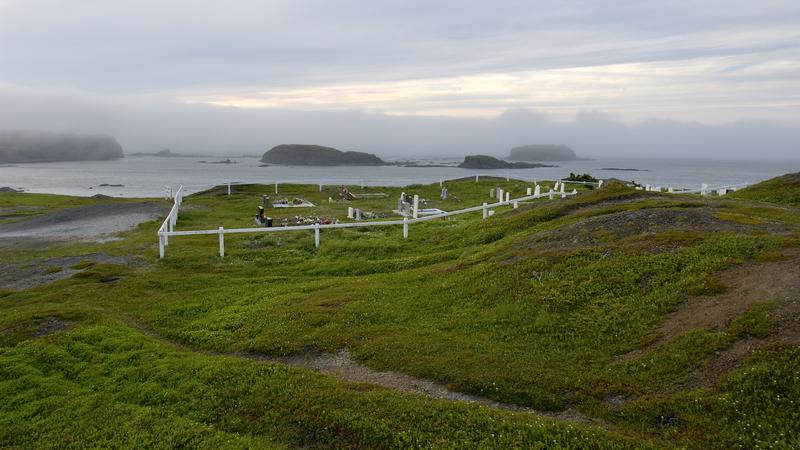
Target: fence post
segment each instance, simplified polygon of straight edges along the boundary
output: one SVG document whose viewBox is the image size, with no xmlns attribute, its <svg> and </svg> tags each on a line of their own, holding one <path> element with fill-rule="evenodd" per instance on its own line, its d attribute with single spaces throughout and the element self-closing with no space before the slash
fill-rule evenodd
<svg viewBox="0 0 800 450">
<path fill-rule="evenodd" d="M 548 193 L 548 196 L 551 201 L 553 199 L 554 193 L 553 188 L 552 190 L 552 187 Z"/>
<path fill-rule="evenodd" d="M 482 206 L 482 217 L 483 219 L 487 219 L 488 215 L 487 203 L 485 201 Z"/>
<path fill-rule="evenodd" d="M 275 182 L 275 194 L 278 194 L 278 182 Z"/>
<path fill-rule="evenodd" d="M 506 192 L 505 195 L 505 201 L 507 204 L 510 200 L 510 192 Z"/>
<path fill-rule="evenodd" d="M 159 257 L 163 259 L 165 255 L 164 235 L 161 233 L 159 233 Z"/>
<path fill-rule="evenodd" d="M 513 203 L 513 209 L 517 209 L 518 207 L 518 202 L 515 200 Z"/>
<path fill-rule="evenodd" d="M 475 182 L 478 183 L 479 181 L 479 175 L 475 175 Z"/>
<path fill-rule="evenodd" d="M 319 184 L 319 192 L 322 192 L 323 190 L 323 185 L 321 184 Z"/>
<path fill-rule="evenodd" d="M 532 188 L 528 187 L 526 193 L 527 196 L 531 196 L 532 194 Z"/>
<path fill-rule="evenodd" d="M 409 218 L 405 217 L 403 219 L 403 239 L 407 239 L 409 230 L 408 219 Z"/>
<path fill-rule="evenodd" d="M 227 195 L 230 196 L 231 194 L 231 183 L 229 183 L 231 182 L 227 183 Z"/>
<path fill-rule="evenodd" d="M 563 193 L 565 192 L 565 183 L 562 182 L 560 185 L 560 192 Z"/>
<path fill-rule="evenodd" d="M 419 198 L 419 197 L 416 193 L 413 198 L 413 218 L 416 219 L 418 218 Z"/>
<path fill-rule="evenodd" d="M 315 247 L 319 248 L 318 247 L 320 246 L 320 234 L 319 223 L 315 224 L 314 232 L 315 234 Z"/>
<path fill-rule="evenodd" d="M 220 226 L 219 229 L 219 251 L 220 257 L 224 257 L 224 227 Z"/>
<path fill-rule="evenodd" d="M 538 196 L 541 195 L 541 186 L 537 184 L 536 183 L 534 190 L 534 195 Z"/>
<path fill-rule="evenodd" d="M 498 188 L 497 193 L 497 197 L 499 202 L 502 202 L 503 200 L 503 193 L 504 193 L 503 189 Z"/>
</svg>

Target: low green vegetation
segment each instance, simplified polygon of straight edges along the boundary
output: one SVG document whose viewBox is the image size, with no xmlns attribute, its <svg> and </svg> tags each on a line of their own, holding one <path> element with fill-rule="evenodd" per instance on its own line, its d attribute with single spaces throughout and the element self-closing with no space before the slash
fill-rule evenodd
<svg viewBox="0 0 800 450">
<path fill-rule="evenodd" d="M 597 183 L 598 179 L 587 173 L 581 174 L 570 173 L 569 177 L 565 179 L 569 181 L 584 182 Z"/>
<path fill-rule="evenodd" d="M 664 333 L 662 323 L 682 308 L 734 294 L 719 275 L 724 270 L 788 263 L 800 241 L 800 210 L 731 200 L 647 193 L 613 183 L 571 198 L 535 201 L 515 209 L 505 206 L 484 222 L 480 212 L 412 225 L 406 241 L 399 226 L 323 231 L 321 248 L 314 248 L 312 231 L 225 235 L 226 257 L 218 257 L 218 236 L 171 237 L 165 259 L 158 260 L 155 231 L 159 221 L 144 223 L 115 242 L 83 243 L 25 250 L 25 262 L 45 264 L 52 257 L 100 252 L 141 256 L 150 262 L 142 267 L 76 263 L 77 275 L 49 285 L 0 294 L 0 447 L 36 447 L 55 442 L 68 446 L 232 447 L 441 448 L 624 448 L 669 447 L 714 448 L 797 447 L 800 430 L 798 345 L 781 334 L 785 304 L 768 297 L 723 320 L 724 326 L 688 326 Z M 427 207 L 454 210 L 491 201 L 488 190 L 499 187 L 521 197 L 532 184 L 516 180 L 480 178 L 444 182 L 451 196 L 441 199 L 439 184 L 386 188 L 348 186 L 352 194 L 381 194 L 340 201 L 340 186 L 279 185 L 277 198 L 303 198 L 317 205 L 312 208 L 267 208 L 276 223 L 296 221 L 295 215 L 344 221 L 348 205 L 373 213 L 377 219 L 391 215 L 401 192 L 421 195 Z M 454 390 L 560 417 L 438 400 L 338 378 L 260 359 L 343 349 L 369 369 L 398 372 L 441 383 Z M 246 185 L 216 188 L 186 197 L 176 230 L 252 227 L 264 194 L 275 200 L 274 186 Z M 720 355 L 733 354 L 744 342 L 759 348 L 719 373 Z M 21 206 L 27 196 L 10 193 Z M 45 198 L 30 197 L 47 209 Z M 10 247 L 5 256 L 22 253 Z"/>
<path fill-rule="evenodd" d="M 754 185 L 738 191 L 726 195 L 730 197 L 763 202 L 775 203 L 793 206 L 800 206 L 800 172 L 783 175 Z"/>
</svg>

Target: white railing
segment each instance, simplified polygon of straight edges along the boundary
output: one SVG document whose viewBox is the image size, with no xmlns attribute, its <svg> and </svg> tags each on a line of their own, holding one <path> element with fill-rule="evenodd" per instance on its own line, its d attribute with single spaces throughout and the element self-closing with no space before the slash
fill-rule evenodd
<svg viewBox="0 0 800 450">
<path fill-rule="evenodd" d="M 174 230 L 174 226 L 176 225 L 183 197 L 183 186 L 180 186 L 173 197 L 173 205 L 171 209 L 158 231 L 159 241 L 159 250 L 160 258 L 163 258 L 165 253 L 165 248 L 168 244 L 169 237 Z"/>
<path fill-rule="evenodd" d="M 219 235 L 219 255 L 223 257 L 225 253 L 224 234 L 276 232 L 285 232 L 309 230 L 313 230 L 315 235 L 315 246 L 320 247 L 320 231 L 327 229 L 337 229 L 363 227 L 390 226 L 403 226 L 403 238 L 407 239 L 410 224 L 479 211 L 483 211 L 483 219 L 490 217 L 494 212 L 492 208 L 509 205 L 515 208 L 522 202 L 545 197 L 552 199 L 557 196 L 563 198 L 577 194 L 577 189 L 569 192 L 551 190 L 545 193 L 538 193 L 513 199 L 508 198 L 504 201 L 500 201 L 490 204 L 485 203 L 481 205 L 444 213 L 412 218 L 405 217 L 400 220 L 343 223 L 288 226 L 226 229 L 222 227 L 210 230 L 197 230 L 173 231 L 180 207 L 182 188 L 176 194 L 176 200 L 173 209 L 158 231 L 159 241 L 160 257 L 163 258 L 165 248 L 168 243 L 168 238 L 174 236 Z"/>
<path fill-rule="evenodd" d="M 736 191 L 748 187 L 751 183 L 746 182 L 744 183 L 725 185 L 714 188 L 709 188 L 708 184 L 703 183 L 699 189 L 677 188 L 669 186 L 665 188 L 655 185 L 647 185 L 638 187 L 635 189 L 653 192 L 663 192 L 664 188 L 668 193 L 687 194 L 699 194 L 705 196 L 716 192 L 718 196 L 724 196 L 729 191 Z"/>
</svg>

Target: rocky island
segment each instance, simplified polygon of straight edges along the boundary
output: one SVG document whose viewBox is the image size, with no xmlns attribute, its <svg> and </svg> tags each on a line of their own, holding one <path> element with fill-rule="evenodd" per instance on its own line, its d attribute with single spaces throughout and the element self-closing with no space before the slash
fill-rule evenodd
<svg viewBox="0 0 800 450">
<path fill-rule="evenodd" d="M 263 155 L 261 162 L 270 164 L 312 166 L 372 166 L 385 165 L 386 163 L 374 154 L 352 151 L 342 151 L 334 148 L 317 145 L 282 144 L 272 148 Z"/>
<path fill-rule="evenodd" d="M 119 159 L 124 156 L 122 148 L 114 137 L 102 135 L 90 135 L 67 133 L 56 133 L 17 131 L 0 132 L 0 163 L 32 163 L 43 162 L 106 160 Z"/>
<path fill-rule="evenodd" d="M 464 161 L 457 167 L 469 169 L 524 169 L 529 168 L 552 167 L 551 166 L 535 163 L 510 162 L 504 161 L 494 157 L 486 155 L 468 155 L 470 156 L 465 156 Z"/>
<path fill-rule="evenodd" d="M 580 159 L 572 149 L 564 145 L 541 144 L 529 145 L 512 148 L 508 159 L 519 161 L 571 161 Z"/>
</svg>

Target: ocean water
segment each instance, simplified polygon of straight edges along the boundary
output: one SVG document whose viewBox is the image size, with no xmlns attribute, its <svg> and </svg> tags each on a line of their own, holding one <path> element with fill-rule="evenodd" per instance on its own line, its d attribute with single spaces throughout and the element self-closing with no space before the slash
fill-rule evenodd
<svg viewBox="0 0 800 450">
<path fill-rule="evenodd" d="M 358 185 L 377 185 L 398 186 L 419 183 L 427 183 L 477 175 L 507 176 L 528 180 L 558 179 L 568 176 L 570 172 L 589 173 L 598 178 L 615 178 L 647 184 L 698 189 L 703 182 L 712 187 L 748 182 L 753 183 L 786 173 L 800 171 L 800 162 L 682 161 L 623 159 L 599 159 L 553 163 L 560 167 L 506 170 L 472 170 L 453 167 L 459 160 L 453 159 L 424 161 L 425 163 L 444 164 L 452 166 L 423 168 L 390 166 L 370 167 L 317 167 L 277 166 L 261 167 L 257 158 L 231 158 L 237 164 L 212 164 L 199 162 L 223 159 L 228 157 L 187 157 L 165 158 L 142 156 L 110 161 L 21 164 L 0 166 L 0 187 L 6 186 L 37 193 L 52 193 L 82 196 L 100 194 L 123 197 L 158 197 L 163 195 L 165 185 L 176 187 L 181 184 L 189 193 L 226 183 L 258 183 L 291 182 Z M 611 171 L 604 168 L 632 168 L 646 171 Z M 101 186 L 102 184 L 123 186 Z"/>
</svg>

